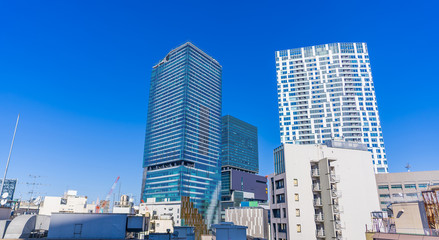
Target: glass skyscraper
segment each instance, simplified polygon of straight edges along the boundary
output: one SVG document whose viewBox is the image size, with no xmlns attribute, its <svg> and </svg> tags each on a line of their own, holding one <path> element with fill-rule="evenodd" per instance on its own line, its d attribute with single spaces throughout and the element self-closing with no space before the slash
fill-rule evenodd
<svg viewBox="0 0 439 240">
<path fill-rule="evenodd" d="M 258 150 L 257 127 L 254 126 L 248 123 L 229 115 L 228 115 L 222 117 L 221 147 L 221 155 L 222 169 L 233 168 L 253 173 L 258 173 Z"/>
<path fill-rule="evenodd" d="M 280 131 L 281 143 L 310 144 L 322 143 L 333 138 L 343 138 L 347 141 L 359 142 L 367 145 L 369 150 L 372 154 L 375 172 L 387 172 L 388 166 L 379 116 L 368 51 L 366 43 L 334 43 L 279 51 L 275 53 L 276 61 Z"/>
<path fill-rule="evenodd" d="M 222 74 L 222 67 L 217 61 L 192 44 L 188 42 L 169 52 L 165 58 L 153 67 L 150 88 L 143 164 L 144 170 L 142 193 L 142 200 L 146 202 L 149 198 L 154 198 L 156 202 L 175 201 L 181 201 L 182 197 L 188 197 L 202 215 L 206 224 L 218 223 L 219 215 L 220 185 L 220 154 Z"/>
</svg>

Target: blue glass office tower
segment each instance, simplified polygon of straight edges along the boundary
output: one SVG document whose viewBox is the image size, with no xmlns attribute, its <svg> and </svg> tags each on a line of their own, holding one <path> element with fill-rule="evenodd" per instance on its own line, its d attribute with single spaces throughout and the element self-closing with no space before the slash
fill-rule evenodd
<svg viewBox="0 0 439 240">
<path fill-rule="evenodd" d="M 181 201 L 182 196 L 187 196 L 202 215 L 207 225 L 218 222 L 219 216 L 220 184 L 220 163 L 219 158 L 221 122 L 221 89 L 222 67 L 217 61 L 192 44 L 188 42 L 171 51 L 160 63 L 153 67 L 151 79 L 143 164 L 144 170 L 142 193 L 142 200 L 145 201 L 149 198 L 154 198 L 156 202 L 165 201 Z"/>
<path fill-rule="evenodd" d="M 221 149 L 222 169 L 231 168 L 229 167 L 253 173 L 258 173 L 258 150 L 257 127 L 254 126 L 248 123 L 229 115 L 228 115 L 222 117 Z"/>
</svg>

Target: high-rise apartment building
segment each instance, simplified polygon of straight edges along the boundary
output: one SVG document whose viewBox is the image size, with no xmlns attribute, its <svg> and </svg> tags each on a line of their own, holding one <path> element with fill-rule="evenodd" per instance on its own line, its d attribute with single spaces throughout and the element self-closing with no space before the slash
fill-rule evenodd
<svg viewBox="0 0 439 240">
<path fill-rule="evenodd" d="M 188 42 L 169 52 L 165 58 L 153 67 L 150 88 L 143 164 L 144 170 L 142 196 L 143 202 L 178 202 L 188 198 L 193 205 L 202 216 L 205 224 L 210 225 L 219 221 L 220 181 L 220 155 L 222 74 L 222 67 L 217 61 L 192 44 Z M 181 219 L 182 225 L 185 225 L 185 219 Z"/>
<path fill-rule="evenodd" d="M 371 229 L 371 212 L 380 210 L 374 172 L 372 168 L 371 155 L 364 144 L 330 140 L 324 145 L 310 145 L 284 144 L 274 150 L 274 157 L 275 173 L 269 176 L 271 220 L 271 235 L 273 240 L 298 239 L 310 240 L 315 239 L 353 239 L 357 240 L 366 239 L 364 232 L 367 224 Z"/>
<path fill-rule="evenodd" d="M 340 137 L 348 141 L 363 143 L 367 145 L 372 157 L 375 172 L 382 173 L 387 172 L 388 166 L 372 76 L 368 51 L 366 43 L 334 43 L 286 50 L 276 51 L 276 61 L 280 133 L 281 143 L 310 144 L 318 144 L 334 138 Z"/>
<path fill-rule="evenodd" d="M 237 169 L 252 173 L 258 173 L 259 169 L 258 158 L 258 142 L 257 127 L 254 126 L 248 123 L 229 115 L 228 115 L 222 117 L 221 149 L 221 155 L 222 169 L 224 170 L 230 168 Z"/>
</svg>

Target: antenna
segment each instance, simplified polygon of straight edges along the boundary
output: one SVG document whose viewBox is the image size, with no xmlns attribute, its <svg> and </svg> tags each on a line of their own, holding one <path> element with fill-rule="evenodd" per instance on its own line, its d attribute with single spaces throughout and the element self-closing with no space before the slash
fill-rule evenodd
<svg viewBox="0 0 439 240">
<path fill-rule="evenodd" d="M 0 188 L 2 194 L 3 192 L 4 184 L 6 180 L 6 177 L 10 161 L 12 151 L 14 142 L 17 129 L 20 115 L 19 113 L 18 115 L 15 127 L 13 136 L 12 141 L 10 148 L 10 149 L 6 166 L 3 179 Z"/>
<path fill-rule="evenodd" d="M 407 172 L 410 172 L 411 166 L 408 162 L 407 165 L 405 167 L 407 170 Z"/>
<path fill-rule="evenodd" d="M 26 182 L 25 184 L 29 186 L 32 186 L 32 188 L 28 193 L 30 194 L 30 198 L 28 203 L 28 207 L 26 213 L 27 214 L 29 214 L 30 209 L 30 205 L 32 201 L 33 194 L 36 193 L 35 190 L 35 186 L 43 185 L 41 183 L 37 183 L 36 180 L 36 179 L 41 177 L 42 176 L 37 176 L 29 174 L 29 178 L 33 179 L 33 182 Z"/>
</svg>

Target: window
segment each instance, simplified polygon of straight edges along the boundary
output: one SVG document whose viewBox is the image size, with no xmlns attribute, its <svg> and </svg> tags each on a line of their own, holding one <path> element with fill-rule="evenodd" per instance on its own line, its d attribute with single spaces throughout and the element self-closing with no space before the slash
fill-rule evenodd
<svg viewBox="0 0 439 240">
<path fill-rule="evenodd" d="M 284 180 L 283 179 L 281 180 L 276 181 L 276 189 L 280 189 L 284 188 Z"/>
<path fill-rule="evenodd" d="M 276 218 L 280 218 L 280 209 L 274 209 L 272 210 L 273 214 L 273 217 Z"/>
<path fill-rule="evenodd" d="M 390 195 L 388 194 L 380 194 L 380 198 L 390 198 Z"/>
<path fill-rule="evenodd" d="M 285 195 L 283 194 L 279 194 L 277 195 L 276 196 L 276 203 L 284 203 L 285 201 Z"/>
<path fill-rule="evenodd" d="M 416 189 L 416 184 L 405 184 L 404 187 L 407 188 L 412 189 Z"/>
<path fill-rule="evenodd" d="M 297 233 L 301 233 L 301 224 L 297 224 L 296 227 Z"/>
<path fill-rule="evenodd" d="M 389 189 L 389 186 L 387 185 L 380 185 L 379 184 L 378 189 Z"/>
<path fill-rule="evenodd" d="M 421 188 L 427 188 L 427 185 L 429 184 L 423 183 L 422 184 L 418 184 L 418 187 Z"/>
<path fill-rule="evenodd" d="M 294 186 L 298 186 L 298 179 L 293 179 Z"/>
<path fill-rule="evenodd" d="M 394 185 L 391 185 L 391 188 L 394 189 L 402 189 L 402 185 L 398 184 Z"/>
<path fill-rule="evenodd" d="M 286 208 L 283 208 L 283 218 L 286 218 Z"/>
<path fill-rule="evenodd" d="M 299 201 L 299 194 L 297 193 L 295 193 L 294 197 L 295 195 L 294 199 L 295 197 L 295 201 Z"/>
<path fill-rule="evenodd" d="M 300 217 L 300 209 L 296 209 L 295 211 L 296 213 L 296 217 Z"/>
</svg>

